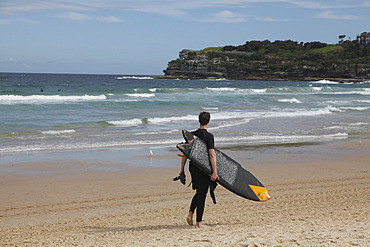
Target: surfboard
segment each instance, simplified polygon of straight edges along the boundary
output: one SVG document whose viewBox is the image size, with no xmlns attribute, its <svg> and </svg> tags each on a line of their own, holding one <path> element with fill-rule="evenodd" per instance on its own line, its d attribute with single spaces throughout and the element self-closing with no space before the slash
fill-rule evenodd
<svg viewBox="0 0 370 247">
<path fill-rule="evenodd" d="M 219 150 L 215 149 L 217 164 L 217 170 L 219 178 L 217 182 L 230 191 L 244 198 L 256 201 L 265 201 L 271 198 L 270 194 L 259 180 L 237 162 Z M 177 144 L 177 148 L 198 167 L 206 174 L 211 175 L 212 171 L 211 165 L 209 160 L 208 151 L 205 142 L 192 134 L 186 130 L 183 130 L 182 133 L 186 143 L 181 143 Z"/>
</svg>

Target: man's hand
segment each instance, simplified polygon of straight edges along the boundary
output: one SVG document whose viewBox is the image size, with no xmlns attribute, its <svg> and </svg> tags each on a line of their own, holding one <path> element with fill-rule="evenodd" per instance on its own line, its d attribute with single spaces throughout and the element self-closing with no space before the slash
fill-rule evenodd
<svg viewBox="0 0 370 247">
<path fill-rule="evenodd" d="M 215 181 L 219 179 L 218 174 L 213 172 L 211 178 L 209 178 L 213 181 Z"/>
</svg>

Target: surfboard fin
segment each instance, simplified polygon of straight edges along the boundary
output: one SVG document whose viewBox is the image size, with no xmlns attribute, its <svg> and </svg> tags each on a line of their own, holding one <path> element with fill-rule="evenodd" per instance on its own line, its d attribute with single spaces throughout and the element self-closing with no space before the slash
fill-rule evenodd
<svg viewBox="0 0 370 247">
<path fill-rule="evenodd" d="M 182 130 L 182 132 L 183 136 L 187 143 L 191 143 L 194 139 L 195 138 L 194 135 L 186 130 Z"/>
<path fill-rule="evenodd" d="M 177 147 L 182 153 L 188 157 L 189 157 L 190 152 L 191 148 L 192 147 L 188 144 L 184 143 L 181 143 L 177 145 Z"/>
</svg>

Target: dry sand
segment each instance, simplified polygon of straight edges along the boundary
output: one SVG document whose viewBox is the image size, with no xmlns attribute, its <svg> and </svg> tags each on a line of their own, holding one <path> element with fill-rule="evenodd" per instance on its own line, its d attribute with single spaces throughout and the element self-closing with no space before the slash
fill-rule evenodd
<svg viewBox="0 0 370 247">
<path fill-rule="evenodd" d="M 89 164 L 73 161 L 63 164 L 50 163 L 24 164 L 15 164 L 4 167 L 0 177 L 0 246 L 369 246 L 370 240 L 370 172 L 370 140 L 363 140 L 361 144 L 356 141 L 335 144 L 336 155 L 323 155 L 312 157 L 287 157 L 277 162 L 272 159 L 268 163 L 246 167 L 265 184 L 273 198 L 266 202 L 255 202 L 238 197 L 220 186 L 215 190 L 218 204 L 214 205 L 208 197 L 207 202 L 203 229 L 195 229 L 187 225 L 185 219 L 193 192 L 190 188 L 172 180 L 178 172 L 177 164 L 174 168 L 120 169 L 99 169 L 103 164 Z M 177 158 L 173 163 L 180 163 Z"/>
</svg>

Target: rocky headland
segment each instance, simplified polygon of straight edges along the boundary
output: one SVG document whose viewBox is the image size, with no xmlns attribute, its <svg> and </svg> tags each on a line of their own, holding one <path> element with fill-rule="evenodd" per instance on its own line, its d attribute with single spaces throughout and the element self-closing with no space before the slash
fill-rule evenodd
<svg viewBox="0 0 370 247">
<path fill-rule="evenodd" d="M 183 78 L 191 79 L 222 78 L 240 80 L 315 80 L 326 79 L 342 81 L 362 81 L 370 79 L 370 44 L 362 45 L 355 41 L 346 41 L 335 45 L 318 42 L 299 43 L 291 40 L 283 41 L 277 41 L 271 42 L 267 40 L 263 41 L 250 41 L 238 46 L 211 47 L 198 51 L 185 49 L 180 51 L 178 59 L 170 61 L 161 78 Z"/>
</svg>

